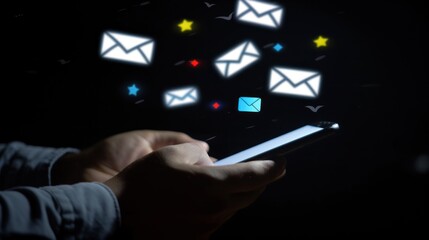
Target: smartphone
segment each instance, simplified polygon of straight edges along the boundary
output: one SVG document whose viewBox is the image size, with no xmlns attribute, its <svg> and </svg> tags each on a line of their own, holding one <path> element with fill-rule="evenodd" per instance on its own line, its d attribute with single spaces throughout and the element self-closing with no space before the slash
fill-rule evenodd
<svg viewBox="0 0 429 240">
<path fill-rule="evenodd" d="M 286 133 L 237 153 L 225 158 L 221 159 L 214 163 L 215 166 L 220 166 L 234 164 L 255 159 L 271 159 L 277 156 L 281 156 L 312 143 L 331 135 L 335 134 L 340 128 L 338 123 L 324 121 L 313 124 L 307 125 Z"/>
</svg>

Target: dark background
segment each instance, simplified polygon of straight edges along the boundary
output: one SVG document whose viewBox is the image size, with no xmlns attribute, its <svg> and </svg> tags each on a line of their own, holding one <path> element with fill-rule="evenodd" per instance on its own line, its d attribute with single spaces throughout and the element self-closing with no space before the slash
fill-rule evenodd
<svg viewBox="0 0 429 240">
<path fill-rule="evenodd" d="M 16 1 L 2 10 L 6 18 L 6 28 L 2 30 L 2 75 L 0 85 L 0 142 L 19 140 L 33 145 L 86 147 L 103 138 L 116 133 L 137 129 L 167 129 L 185 132 L 198 139 L 210 139 L 212 156 L 222 157 L 273 136 L 285 130 L 320 120 L 337 121 L 342 127 L 340 134 L 289 155 L 287 177 L 269 187 L 254 205 L 241 211 L 216 233 L 212 239 L 221 239 L 229 236 L 262 237 L 266 239 L 316 237 L 346 238 L 371 236 L 386 237 L 400 236 L 414 238 L 428 236 L 429 108 L 427 65 L 428 43 L 428 9 L 421 4 L 411 1 L 351 1 L 276 1 L 287 8 L 282 28 L 276 30 L 215 18 L 228 15 L 235 10 L 235 1 L 213 1 L 216 5 L 209 8 L 201 1 L 137 1 L 110 3 L 103 1 L 58 1 L 54 3 Z M 104 60 L 99 57 L 101 35 L 106 30 L 120 31 L 155 38 L 156 44 L 154 63 L 149 66 L 140 66 Z M 319 70 L 323 75 L 321 95 L 316 99 L 301 99 L 268 94 L 268 73 L 271 66 L 284 66 Z M 213 66 L 213 59 L 244 40 L 252 40 L 262 52 L 262 60 L 231 79 L 223 79 Z M 202 96 L 198 105 L 171 110 L 164 108 L 161 96 L 166 89 L 189 85 L 199 86 Z M 257 114 L 236 112 L 237 100 L 241 96 L 254 96 L 263 98 L 262 112 Z M 195 22 L 193 32 L 181 33 L 176 25 L 185 18 Z M 320 35 L 329 37 L 328 47 L 317 49 L 312 41 Z M 177 62 L 195 59 L 201 60 L 201 65 L 195 69 L 186 64 L 175 66 Z M 141 89 L 138 97 L 128 96 L 127 87 L 134 83 Z M 279 54 L 264 45 L 281 42 L 286 48 Z M 307 109 L 309 104 L 326 106 L 316 114 Z M 214 112 L 209 106 L 214 101 L 222 102 L 222 108 Z"/>
</svg>

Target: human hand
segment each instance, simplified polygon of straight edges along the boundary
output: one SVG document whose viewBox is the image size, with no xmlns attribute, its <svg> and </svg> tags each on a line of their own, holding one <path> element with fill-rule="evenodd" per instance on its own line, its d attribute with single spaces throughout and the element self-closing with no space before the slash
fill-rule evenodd
<svg viewBox="0 0 429 240">
<path fill-rule="evenodd" d="M 167 131 L 143 130 L 141 131 L 133 131 L 120 134 L 110 137 L 79 153 L 66 155 L 55 164 L 52 173 L 53 185 L 62 184 L 71 184 L 79 182 L 104 182 L 116 175 L 131 163 L 160 148 L 170 145 L 185 143 L 196 143 L 202 146 L 207 151 L 209 146 L 204 142 L 196 140 L 183 133 Z"/>
<path fill-rule="evenodd" d="M 285 164 L 271 161 L 255 161 L 226 166 L 214 166 L 210 158 L 204 149 L 195 144 L 182 144 L 163 148 L 148 155 L 130 165 L 117 175 L 105 183 L 114 192 L 118 199 L 121 211 L 121 218 L 123 231 L 129 233 L 136 239 L 207 239 L 210 235 L 239 210 L 246 207 L 256 200 L 268 184 L 282 177 L 285 173 Z"/>
</svg>

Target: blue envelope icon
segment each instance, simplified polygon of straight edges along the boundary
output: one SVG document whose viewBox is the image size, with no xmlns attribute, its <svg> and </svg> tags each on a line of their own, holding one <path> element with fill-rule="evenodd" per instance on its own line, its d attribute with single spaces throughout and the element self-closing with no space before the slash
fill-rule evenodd
<svg viewBox="0 0 429 240">
<path fill-rule="evenodd" d="M 261 98 L 251 97 L 240 97 L 239 100 L 238 107 L 238 111 L 241 112 L 260 112 L 261 110 L 261 105 L 262 101 Z"/>
</svg>

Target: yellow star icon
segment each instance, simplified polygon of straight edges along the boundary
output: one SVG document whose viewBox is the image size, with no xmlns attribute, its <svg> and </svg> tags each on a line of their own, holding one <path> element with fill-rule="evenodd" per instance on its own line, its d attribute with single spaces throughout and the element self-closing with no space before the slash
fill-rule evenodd
<svg viewBox="0 0 429 240">
<path fill-rule="evenodd" d="M 317 46 L 317 48 L 323 47 L 327 47 L 327 43 L 329 39 L 327 38 L 322 37 L 324 36 L 319 36 L 318 39 L 314 40 L 314 44 L 315 42 Z"/>
<path fill-rule="evenodd" d="M 188 21 L 185 19 L 178 25 L 181 29 L 181 32 L 190 31 L 192 30 L 192 27 L 193 21 Z"/>
</svg>

